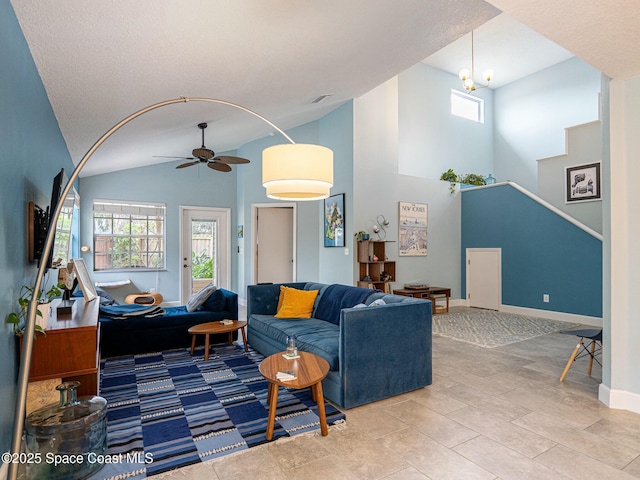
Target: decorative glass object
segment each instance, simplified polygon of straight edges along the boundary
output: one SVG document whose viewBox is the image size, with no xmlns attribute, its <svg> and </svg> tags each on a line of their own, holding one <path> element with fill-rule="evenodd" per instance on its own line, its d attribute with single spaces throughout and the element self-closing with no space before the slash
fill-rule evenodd
<svg viewBox="0 0 640 480">
<path fill-rule="evenodd" d="M 495 184 L 496 182 L 495 176 L 494 178 L 491 173 L 490 174 L 489 173 L 485 179 L 486 184 L 488 185 Z"/>
<path fill-rule="evenodd" d="M 27 478 L 58 479 L 83 479 L 100 470 L 105 463 L 99 461 L 100 456 L 104 455 L 107 449 L 106 417 L 107 403 L 104 398 L 97 396 L 89 396 L 78 399 L 76 390 L 81 382 L 66 382 L 56 387 L 60 394 L 60 403 L 49 405 L 33 412 L 26 418 L 26 445 L 29 453 L 40 454 L 41 462 L 27 464 Z M 49 459 L 60 458 L 58 465 Z"/>
</svg>

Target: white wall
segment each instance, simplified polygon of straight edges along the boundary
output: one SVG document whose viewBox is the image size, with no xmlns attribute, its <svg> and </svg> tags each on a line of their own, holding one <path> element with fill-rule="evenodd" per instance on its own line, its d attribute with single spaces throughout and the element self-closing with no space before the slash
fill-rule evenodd
<svg viewBox="0 0 640 480">
<path fill-rule="evenodd" d="M 460 195 L 450 196 L 448 182 L 398 174 L 398 167 L 399 83 L 396 77 L 354 101 L 354 230 L 364 230 L 373 235 L 372 227 L 378 215 L 383 214 L 390 222 L 387 232 L 387 240 L 394 241 L 387 246 L 386 252 L 390 260 L 396 260 L 396 280 L 392 288 L 401 288 L 404 283 L 419 282 L 451 287 L 453 298 L 460 298 Z M 428 244 L 429 254 L 425 257 L 398 257 L 398 201 L 422 203 L 428 204 Z"/>
<path fill-rule="evenodd" d="M 572 127 L 566 129 L 566 154 L 538 160 L 538 195 L 556 207 L 597 232 L 603 234 L 602 225 L 603 205 L 602 200 L 583 202 L 566 203 L 565 186 L 565 167 L 594 163 L 602 161 L 602 125 L 600 121 L 596 121 Z M 600 187 L 602 191 L 602 180 Z"/>
<path fill-rule="evenodd" d="M 463 91 L 459 77 L 421 63 L 398 75 L 399 129 L 399 173 L 433 179 L 439 179 L 442 173 L 452 167 L 457 174 L 473 173 L 485 176 L 493 172 L 493 112 L 494 106 L 492 89 L 481 89 L 474 92 L 473 96 L 484 100 L 485 117 L 483 123 L 477 123 L 451 114 L 451 89 Z"/>
<path fill-rule="evenodd" d="M 512 181 L 537 194 L 537 159 L 555 156 L 565 153 L 565 128 L 599 119 L 598 110 L 600 86 L 600 73 L 580 59 L 574 57 L 530 76 L 497 89 L 494 93 L 494 160 L 495 176 L 498 181 Z"/>
<path fill-rule="evenodd" d="M 605 230 L 610 228 L 610 242 L 605 243 L 605 255 L 609 252 L 611 265 L 610 278 L 604 278 L 610 281 L 610 317 L 605 317 L 604 349 L 610 361 L 606 357 L 599 399 L 615 408 L 624 408 L 640 412 L 640 377 L 637 372 L 637 367 L 640 363 L 640 324 L 637 320 L 637 308 L 635 297 L 640 289 L 640 258 L 637 254 L 637 240 L 640 236 L 639 198 L 636 194 L 637 180 L 640 176 L 640 137 L 638 133 L 640 127 L 640 76 L 627 80 L 612 80 L 610 87 L 610 149 L 611 153 L 610 172 L 610 215 Z"/>
</svg>

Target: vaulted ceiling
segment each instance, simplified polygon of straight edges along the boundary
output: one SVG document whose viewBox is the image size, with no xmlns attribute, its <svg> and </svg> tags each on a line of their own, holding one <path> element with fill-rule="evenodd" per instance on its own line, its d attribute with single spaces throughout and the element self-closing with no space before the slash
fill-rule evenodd
<svg viewBox="0 0 640 480">
<path fill-rule="evenodd" d="M 530 42 L 532 34 L 561 55 L 575 54 L 612 78 L 626 78 L 640 74 L 640 4 L 635 0 L 492 0 L 488 3 L 481 0 L 329 0 L 305 2 L 250 0 L 231 2 L 210 2 L 203 0 L 117 0 L 108 2 L 11 0 L 74 162 L 78 162 L 98 138 L 121 119 L 150 104 L 182 96 L 219 98 L 248 107 L 286 129 L 317 119 L 345 102 L 357 97 L 445 47 L 504 12 L 517 21 Z M 191 102 L 160 108 L 133 121 L 106 141 L 85 168 L 84 175 L 157 163 L 155 155 L 184 156 L 201 143 L 197 123 L 208 121 L 206 145 L 220 153 L 271 133 L 271 127 L 245 113 L 225 106 Z M 520 45 L 519 56 L 531 59 L 527 68 L 535 64 L 540 53 L 532 43 Z M 311 101 L 326 93 L 332 95 L 316 105 Z M 510 41 L 518 47 L 518 35 L 510 33 Z M 501 66 L 491 64 L 498 75 Z"/>
</svg>

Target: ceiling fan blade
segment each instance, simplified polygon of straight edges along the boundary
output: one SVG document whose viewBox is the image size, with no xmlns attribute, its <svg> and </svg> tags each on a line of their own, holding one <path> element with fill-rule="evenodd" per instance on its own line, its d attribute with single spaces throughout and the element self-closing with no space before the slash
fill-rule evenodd
<svg viewBox="0 0 640 480">
<path fill-rule="evenodd" d="M 209 160 L 213 158 L 215 154 L 213 151 L 203 146 L 204 147 L 193 149 L 192 153 L 194 157 L 200 158 L 204 160 Z"/>
<path fill-rule="evenodd" d="M 210 162 L 206 164 L 209 168 L 222 172 L 229 172 L 232 170 L 230 166 L 226 164 L 222 163 L 214 162 Z"/>
<path fill-rule="evenodd" d="M 226 164 L 245 164 L 250 163 L 250 160 L 244 158 L 232 156 L 217 156 L 213 158 L 214 161 L 219 162 Z"/>
<path fill-rule="evenodd" d="M 195 160 L 195 158 L 193 157 L 187 157 L 169 156 L 152 156 L 152 158 L 169 158 L 176 159 L 191 160 Z"/>
<path fill-rule="evenodd" d="M 179 169 L 195 165 L 199 164 L 200 162 L 199 160 L 195 160 L 197 161 L 188 162 L 177 166 L 176 169 Z"/>
</svg>

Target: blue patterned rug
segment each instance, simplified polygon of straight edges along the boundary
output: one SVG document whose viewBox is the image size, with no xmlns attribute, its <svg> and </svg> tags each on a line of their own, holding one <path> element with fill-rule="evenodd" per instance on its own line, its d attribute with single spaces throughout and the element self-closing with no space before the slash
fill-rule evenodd
<svg viewBox="0 0 640 480">
<path fill-rule="evenodd" d="M 222 345 L 214 345 L 208 361 L 204 362 L 202 346 L 191 357 L 188 348 L 149 354 L 109 358 L 101 362 L 100 393 L 108 402 L 107 424 L 108 440 L 108 456 L 120 461 L 106 466 L 90 479 L 142 478 L 243 450 L 265 443 L 268 408 L 266 400 L 268 383 L 259 373 L 258 366 L 263 357 L 255 351 L 244 352 L 241 347 Z M 280 388 L 273 440 L 319 429 L 317 407 L 311 396 L 310 389 L 292 390 Z M 344 419 L 345 415 L 326 402 L 327 424 L 331 425 Z"/>
<path fill-rule="evenodd" d="M 473 309 L 452 313 L 433 315 L 433 334 L 473 344 L 481 347 L 492 348 L 522 341 L 577 326 L 578 324 L 508 313 L 479 309 Z"/>
</svg>

